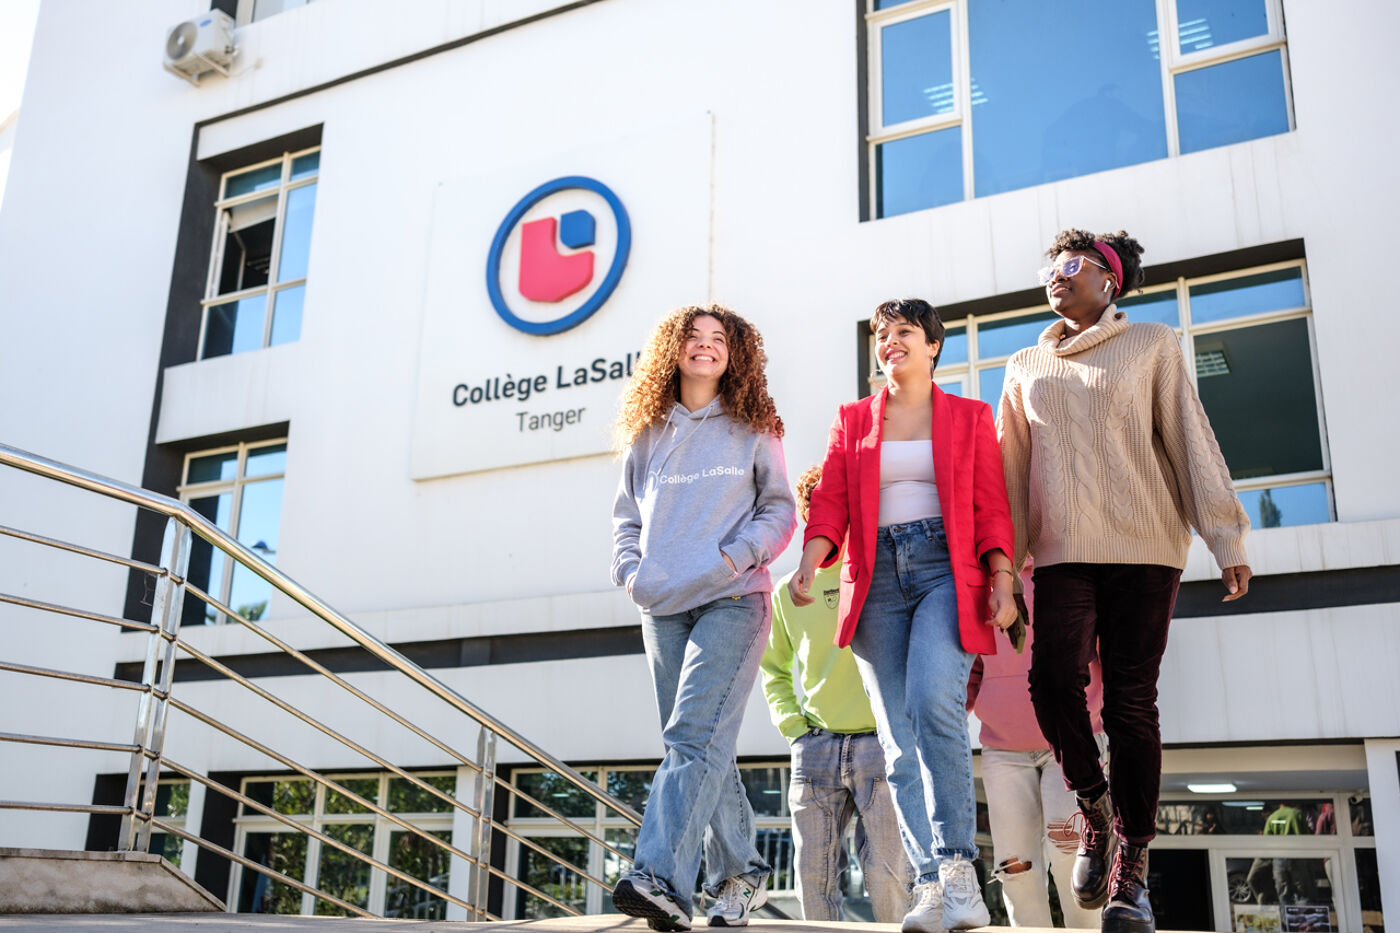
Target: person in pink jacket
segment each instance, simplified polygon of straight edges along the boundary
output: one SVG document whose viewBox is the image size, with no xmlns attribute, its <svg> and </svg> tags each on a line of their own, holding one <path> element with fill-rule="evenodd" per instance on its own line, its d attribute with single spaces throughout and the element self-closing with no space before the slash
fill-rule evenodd
<svg viewBox="0 0 1400 933">
<path fill-rule="evenodd" d="M 1079 839 L 1069 820 L 1078 812 L 1075 794 L 1064 786 L 1063 772 L 1036 721 L 1028 687 L 1034 626 L 1026 628 L 1025 642 L 1019 654 L 1009 643 L 999 644 L 997 653 L 977 657 L 969 683 L 969 707 L 980 720 L 981 768 L 997 870 L 994 877 L 1001 882 L 1003 899 L 1012 927 L 1053 927 L 1048 882 L 1053 875 L 1066 928 L 1098 929 L 1101 911 L 1080 906 L 1069 893 L 1071 872 Z M 1106 744 L 1101 716 L 1103 687 L 1097 659 L 1090 666 L 1090 682 L 1086 692 L 1093 729 L 1102 749 Z M 1032 610 L 1033 587 L 1028 567 L 1022 576 L 1027 604 Z"/>
</svg>

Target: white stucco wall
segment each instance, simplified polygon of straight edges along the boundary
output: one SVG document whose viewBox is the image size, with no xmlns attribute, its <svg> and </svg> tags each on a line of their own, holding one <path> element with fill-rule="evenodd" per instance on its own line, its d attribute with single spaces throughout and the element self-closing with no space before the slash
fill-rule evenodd
<svg viewBox="0 0 1400 933">
<path fill-rule="evenodd" d="M 1374 108 L 1400 90 L 1390 46 L 1400 11 L 1382 0 L 1334 7 L 1286 2 L 1296 132 L 864 224 L 858 223 L 856 17 L 850 0 L 676 3 L 608 0 L 238 117 L 225 115 L 557 5 L 436 0 L 385 8 L 368 0 L 315 3 L 243 29 L 235 75 L 192 88 L 159 68 L 164 28 L 208 6 L 191 0 L 97 7 L 75 0 L 49 0 L 42 9 L 0 228 L 0 441 L 136 483 L 141 477 L 192 135 L 201 159 L 321 123 L 323 150 L 303 329 L 297 343 L 170 369 L 157 427 L 162 443 L 286 420 L 291 429 L 278 561 L 286 572 L 390 642 L 636 624 L 629 603 L 606 582 L 616 461 L 604 455 L 415 482 L 409 466 L 438 184 L 538 164 L 541 180 L 569 170 L 568 153 L 621 151 L 629 139 L 692 120 L 709 121 L 708 151 L 691 172 L 632 170 L 616 185 L 636 214 L 634 270 L 579 337 L 633 349 L 659 314 L 676 304 L 717 299 L 751 317 L 766 334 L 791 473 L 820 457 L 832 413 L 855 389 L 854 326 L 884 297 L 916 293 L 943 305 L 1029 288 L 1044 246 L 1059 228 L 1129 229 L 1155 265 L 1298 238 L 1305 243 L 1338 523 L 1258 532 L 1251 540 L 1257 574 L 1395 565 L 1400 547 L 1400 487 L 1389 481 L 1400 446 L 1388 406 L 1399 317 L 1383 285 L 1384 247 L 1397 197 L 1394 125 Z M 1185 620 L 1175 628 L 1161 684 L 1168 742 L 1207 743 L 1383 737 L 1400 733 L 1400 628 L 1391 605 Z M 612 728 L 619 710 L 652 710 L 644 659 L 629 657 L 448 671 L 443 680 L 568 759 L 644 760 L 657 755 L 656 733 Z M 132 512 L 0 471 L 0 522 L 126 554 L 132 541 Z M 140 658 L 145 638 L 3 606 L 8 660 L 111 675 L 113 662 Z M 118 613 L 126 586 L 122 572 L 73 573 L 71 564 L 0 539 L 1 590 Z M 0 674 L 0 708 L 37 710 L 14 730 L 129 737 L 126 703 L 75 708 L 71 692 Z M 55 769 L 55 752 L 7 747 L 0 798 L 87 800 L 93 773 L 122 769 L 108 754 Z M 462 297 L 482 343 L 543 372 L 572 358 L 547 337 L 521 342 L 476 294 Z M 174 731 L 171 754 L 201 768 L 268 767 L 206 734 Z M 85 818 L 7 816 L 0 844 L 53 844 L 54 819 L 80 845 Z M 755 693 L 739 745 L 745 756 L 786 753 Z M 303 648 L 337 643 L 283 600 L 273 602 L 274 627 Z M 686 250 L 674 293 L 638 286 L 647 263 Z M 214 655 L 255 650 L 248 633 L 223 628 L 187 633 Z M 236 719 L 252 714 L 225 687 L 196 684 L 188 694 Z M 706 236 L 667 227 L 670 198 L 703 206 Z M 311 706 L 323 688 L 288 677 L 274 687 Z M 313 741 L 303 751 L 319 765 L 357 764 Z M 384 733 L 384 752 L 425 763 L 411 745 Z M 1193 553 L 1188 580 L 1215 574 L 1205 553 Z M 295 741 L 296 730 L 272 725 L 269 739 Z"/>
</svg>

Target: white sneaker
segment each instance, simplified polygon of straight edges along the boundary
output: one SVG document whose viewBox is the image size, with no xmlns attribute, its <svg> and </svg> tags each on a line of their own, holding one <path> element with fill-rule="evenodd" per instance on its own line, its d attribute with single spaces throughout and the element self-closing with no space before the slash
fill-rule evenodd
<svg viewBox="0 0 1400 933">
<path fill-rule="evenodd" d="M 913 893 L 914 902 L 911 910 L 906 914 L 901 927 L 902 933 L 945 933 L 944 918 L 944 895 L 942 881 L 933 881 L 914 885 Z"/>
<path fill-rule="evenodd" d="M 763 906 L 767 900 L 766 885 L 755 885 L 743 876 L 733 876 L 724 881 L 716 898 L 707 910 L 708 925 L 714 927 L 744 926 L 748 924 L 749 916 L 751 912 Z"/>
<path fill-rule="evenodd" d="M 939 872 L 940 880 L 943 886 L 944 922 L 948 930 L 961 930 L 990 925 L 990 915 L 983 899 L 973 863 L 958 855 L 941 861 Z"/>
<path fill-rule="evenodd" d="M 691 916 L 678 902 L 675 896 L 654 876 L 646 872 L 632 871 L 625 875 L 613 889 L 612 900 L 614 907 L 621 913 L 629 916 L 645 918 L 652 930 L 673 933 L 682 933 L 691 929 Z"/>
</svg>

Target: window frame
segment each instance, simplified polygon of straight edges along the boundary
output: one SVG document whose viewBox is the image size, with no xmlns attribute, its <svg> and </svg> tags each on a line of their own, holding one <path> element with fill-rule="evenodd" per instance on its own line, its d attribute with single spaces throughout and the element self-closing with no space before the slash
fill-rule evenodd
<svg viewBox="0 0 1400 933">
<path fill-rule="evenodd" d="M 513 832 L 533 840 L 552 838 L 584 839 L 588 846 L 588 863 L 580 866 L 595 877 L 606 880 L 606 861 L 610 853 L 549 817 L 518 817 L 514 815 L 515 801 L 522 799 L 511 794 L 512 802 L 506 824 Z M 778 770 L 779 810 L 778 815 L 754 813 L 755 830 L 791 830 L 792 822 L 788 804 L 791 764 L 790 759 L 739 762 L 739 770 Z M 604 804 L 594 800 L 594 815 L 569 818 L 597 836 L 606 839 L 607 831 L 635 829 L 627 819 L 609 814 Z M 658 764 L 628 764 L 576 765 L 575 769 L 583 773 L 594 772 L 599 786 L 606 789 L 610 772 L 631 772 L 654 775 Z M 538 919 L 522 916 L 527 894 L 514 885 L 506 885 L 503 892 L 502 917 L 509 920 Z M 585 914 L 599 914 L 607 911 L 603 890 L 585 881 Z M 514 838 L 507 841 L 505 866 L 510 874 L 518 864 L 524 847 Z M 510 779 L 512 786 L 519 786 L 520 777 L 551 772 L 548 768 L 525 767 L 513 769 Z M 795 895 L 795 889 L 773 889 L 778 893 Z M 795 867 L 788 865 L 789 872 L 795 872 Z"/>
<path fill-rule="evenodd" d="M 1228 805 L 1245 799 L 1263 801 L 1265 808 L 1302 797 L 1324 799 L 1333 803 L 1336 816 L 1335 834 L 1307 835 L 1174 834 L 1158 831 L 1152 847 L 1167 850 L 1199 850 L 1205 852 L 1211 881 L 1211 903 L 1217 930 L 1233 930 L 1230 906 L 1227 860 L 1256 857 L 1268 853 L 1300 858 L 1337 857 L 1332 901 L 1338 920 L 1337 929 L 1360 929 L 1360 888 L 1356 864 L 1356 851 L 1365 849 L 1376 850 L 1375 836 L 1353 835 L 1351 828 L 1351 810 L 1355 802 L 1372 797 L 1368 790 L 1329 791 L 1293 793 L 1270 791 L 1263 793 L 1241 791 L 1231 795 L 1206 795 L 1178 792 L 1163 792 L 1159 804 Z"/>
<path fill-rule="evenodd" d="M 376 813 L 327 813 L 324 808 L 329 788 L 300 774 L 249 774 L 240 781 L 239 791 L 249 797 L 249 784 L 268 781 L 308 781 L 316 787 L 312 813 L 281 814 L 299 825 L 325 833 L 327 826 L 357 824 L 373 826 L 373 841 L 369 856 L 382 863 L 390 864 L 392 833 L 406 831 L 396 823 Z M 252 833 L 293 833 L 290 826 L 256 811 L 245 812 L 246 805 L 240 803 L 234 819 L 234 852 L 244 856 L 248 837 Z M 452 832 L 456 808 L 435 812 L 391 811 L 428 832 Z M 361 772 L 326 773 L 328 779 L 344 785 L 346 781 L 378 779 L 376 803 L 387 810 L 389 782 L 398 776 L 386 770 Z M 364 909 L 382 917 L 386 905 L 389 875 L 378 868 L 370 868 L 369 899 Z M 308 834 L 305 863 L 300 881 L 312 887 L 317 887 L 323 844 Z M 440 768 L 409 772 L 420 778 L 455 777 L 457 798 L 462 799 L 463 787 L 470 789 L 473 782 L 469 771 L 464 779 L 463 769 Z M 235 914 L 238 910 L 244 873 L 251 870 L 234 861 L 225 902 Z M 315 916 L 315 896 L 301 891 L 300 916 Z"/>
<path fill-rule="evenodd" d="M 865 194 L 871 221 L 899 215 L 877 215 L 879 196 L 878 147 L 883 144 L 959 126 L 962 157 L 963 201 L 976 200 L 974 149 L 976 131 L 972 100 L 968 0 L 914 0 L 881 10 L 874 9 L 875 0 L 865 0 L 867 131 L 864 136 L 869 169 Z M 945 10 L 949 10 L 954 111 L 885 126 L 882 120 L 882 35 L 884 28 Z M 1289 133 L 1296 130 L 1287 39 L 1281 0 L 1259 0 L 1265 5 L 1267 34 L 1185 54 L 1180 52 L 1177 0 L 1154 0 L 1168 159 L 1182 156 L 1174 80 L 1180 75 L 1279 49 Z"/>
<path fill-rule="evenodd" d="M 1267 29 L 1266 34 L 1183 54 L 1180 50 L 1180 29 L 1178 0 L 1156 0 L 1158 23 L 1158 48 L 1163 80 L 1163 103 L 1167 126 L 1168 159 L 1181 155 L 1179 115 L 1177 111 L 1175 89 L 1176 78 L 1183 74 L 1276 50 L 1280 50 L 1284 95 L 1289 132 L 1296 130 L 1291 82 L 1291 74 L 1281 0 L 1261 0 L 1265 6 Z M 1163 32 L 1172 37 L 1172 42 L 1163 44 Z"/>
<path fill-rule="evenodd" d="M 201 315 L 196 360 L 204 360 L 236 355 L 235 351 L 211 356 L 206 355 L 206 340 L 212 308 L 264 295 L 262 339 L 256 349 L 270 348 L 276 299 L 279 294 L 308 284 L 308 276 L 282 282 L 278 281 L 288 199 L 293 190 L 319 184 L 320 166 L 307 178 L 291 179 L 292 165 L 298 158 L 321 151 L 322 147 L 318 144 L 304 149 L 284 151 L 281 155 L 232 169 L 221 175 L 215 205 L 215 224 L 204 298 L 201 302 Z M 218 294 L 219 282 L 222 275 L 232 209 L 272 197 L 277 196 L 267 280 L 265 284 Z M 277 186 L 230 197 L 225 195 L 230 178 L 281 162 L 281 175 Z"/>
<path fill-rule="evenodd" d="M 874 209 L 879 202 L 878 149 L 883 144 L 956 127 L 960 128 L 960 147 L 963 166 L 963 200 L 972 200 L 971 143 L 972 134 L 966 130 L 971 122 L 971 99 L 968 57 L 969 44 L 965 0 L 920 0 L 882 10 L 870 10 L 866 12 L 868 108 L 870 127 L 866 135 L 867 155 L 870 167 L 867 195 L 873 219 L 877 219 Z M 883 70 L 881 37 L 884 28 L 946 11 L 950 14 L 950 54 L 954 104 L 952 112 L 921 117 L 886 126 L 882 119 Z M 866 0 L 872 7 L 874 0 Z"/>
<path fill-rule="evenodd" d="M 1173 328 L 1179 338 L 1193 385 L 1200 391 L 1196 367 L 1196 339 L 1214 334 L 1302 318 L 1307 326 L 1314 402 L 1318 421 L 1322 466 L 1320 470 L 1233 479 L 1236 494 L 1261 490 L 1322 483 L 1325 489 L 1330 523 L 1336 522 L 1336 504 L 1314 319 L 1306 260 L 1298 259 L 1246 267 L 1198 277 L 1180 277 L 1140 289 L 1132 297 L 1174 293 L 1177 299 L 1178 323 Z M 1191 287 L 1295 268 L 1300 271 L 1304 304 L 1296 307 L 1241 315 L 1198 325 L 1191 323 L 1190 292 Z M 1005 366 L 1012 354 L 980 357 L 978 336 L 980 328 L 988 324 L 1046 313 L 1047 305 L 1037 305 L 945 322 L 946 328 L 964 327 L 967 340 L 967 362 L 940 364 L 934 374 L 934 382 L 941 387 L 957 382 L 964 397 L 981 398 L 978 385 L 981 372 Z M 868 335 L 866 351 L 869 364 L 869 395 L 886 384 L 876 359 L 874 334 Z M 989 401 L 995 413 L 997 404 Z"/>
<path fill-rule="evenodd" d="M 240 442 L 213 448 L 190 451 L 185 456 L 181 471 L 181 482 L 177 489 L 177 497 L 181 503 L 190 506 L 193 500 L 229 492 L 234 494 L 229 520 L 230 529 L 222 529 L 236 540 L 242 511 L 244 488 L 249 485 L 286 479 L 286 469 L 249 478 L 246 474 L 248 456 L 264 448 L 278 446 L 289 447 L 287 436 L 272 439 Z M 191 483 L 188 477 L 193 460 L 237 451 L 236 470 L 233 478 Z M 216 549 L 217 557 L 223 564 L 219 593 L 207 593 L 210 597 L 230 606 L 234 559 Z M 214 610 L 219 621 L 203 624 L 227 624 L 228 620 L 221 611 Z"/>
</svg>

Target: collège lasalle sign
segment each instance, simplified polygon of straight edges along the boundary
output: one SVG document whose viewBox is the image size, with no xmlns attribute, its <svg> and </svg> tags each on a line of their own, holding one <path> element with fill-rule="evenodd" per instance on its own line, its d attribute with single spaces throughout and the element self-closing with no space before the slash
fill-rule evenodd
<svg viewBox="0 0 1400 933">
<path fill-rule="evenodd" d="M 411 455 L 411 476 L 421 479 L 600 454 L 610 451 L 611 431 L 621 391 L 638 364 L 641 347 L 655 321 L 674 306 L 705 301 L 709 270 L 709 183 L 710 117 L 706 116 L 623 137 L 531 167 L 507 166 L 479 177 L 437 184 L 425 292 Z"/>
</svg>

